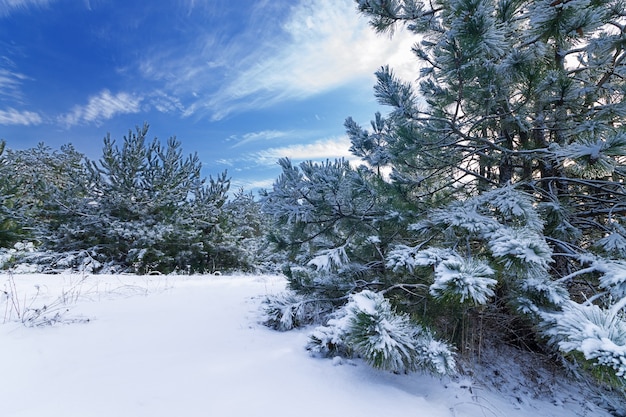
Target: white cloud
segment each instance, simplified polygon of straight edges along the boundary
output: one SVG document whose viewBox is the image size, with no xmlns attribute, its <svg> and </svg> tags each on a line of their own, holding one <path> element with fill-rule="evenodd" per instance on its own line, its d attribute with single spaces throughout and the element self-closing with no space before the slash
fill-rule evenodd
<svg viewBox="0 0 626 417">
<path fill-rule="evenodd" d="M 290 146 L 270 148 L 253 154 L 250 159 L 255 159 L 260 165 L 275 165 L 278 159 L 283 158 L 289 158 L 295 161 L 313 160 L 318 161 L 332 160 L 340 158 L 351 159 L 355 159 L 354 155 L 350 153 L 349 149 L 351 145 L 350 141 L 346 136 L 342 136 L 317 141 L 305 144 L 295 144 Z"/>
<path fill-rule="evenodd" d="M 147 78 L 167 86 L 169 92 L 189 100 L 184 115 L 208 115 L 215 121 L 235 112 L 266 107 L 287 100 L 302 99 L 362 80 L 365 87 L 370 90 L 374 83 L 373 73 L 382 65 L 390 64 L 399 76 L 413 79 L 417 73 L 417 63 L 410 50 L 416 38 L 405 30 L 397 30 L 393 38 L 375 33 L 369 26 L 366 18 L 358 14 L 353 0 L 303 0 L 292 6 L 281 25 L 275 9 L 268 7 L 257 7 L 249 13 L 255 17 L 252 21 L 242 23 L 243 30 L 237 35 L 226 40 L 217 33 L 198 34 L 196 43 L 181 51 L 181 47 L 152 51 L 139 65 L 140 72 Z M 285 1 L 280 6 L 288 7 L 289 2 Z"/>
<path fill-rule="evenodd" d="M 349 160 L 352 164 L 360 160 L 350 153 L 349 149 L 351 145 L 350 141 L 347 136 L 338 136 L 304 143 L 294 144 L 286 146 L 269 148 L 259 151 L 242 154 L 232 158 L 220 159 L 215 162 L 228 166 L 240 171 L 253 170 L 262 167 L 266 168 L 276 166 L 279 158 L 288 158 L 294 161 L 303 161 L 307 160 L 322 161 L 343 158 Z"/>
<path fill-rule="evenodd" d="M 42 118 L 38 113 L 27 111 L 20 111 L 10 108 L 6 110 L 0 110 L 0 125 L 22 125 L 26 126 L 31 125 L 37 125 L 42 123 Z"/>
<path fill-rule="evenodd" d="M 126 92 L 122 92 L 112 95 L 110 91 L 105 89 L 95 96 L 90 97 L 87 104 L 83 106 L 75 106 L 70 112 L 59 117 L 59 121 L 68 126 L 71 126 L 83 123 L 94 123 L 99 126 L 102 121 L 110 119 L 116 115 L 121 114 L 138 113 L 141 109 L 141 105 L 143 98 Z"/>
<path fill-rule="evenodd" d="M 184 112 L 184 107 L 178 98 L 172 96 L 162 91 L 158 90 L 149 95 L 146 100 L 147 102 L 146 106 L 149 107 L 146 109 L 153 108 L 162 113 Z"/>
<path fill-rule="evenodd" d="M 327 160 L 344 159 L 348 160 L 353 167 L 359 166 L 363 162 L 358 158 L 351 154 L 349 150 L 351 143 L 347 136 L 339 136 L 318 140 L 311 143 L 294 144 L 288 146 L 271 148 L 261 151 L 248 154 L 237 160 L 222 160 L 220 162 L 231 167 L 240 172 L 249 171 L 253 171 L 260 167 L 264 167 L 263 172 L 268 172 L 267 167 L 274 167 L 278 170 L 277 161 L 281 158 L 288 158 L 297 164 L 301 162 L 310 160 L 318 162 L 323 162 Z M 242 187 L 247 190 L 254 190 L 263 188 L 270 189 L 275 181 L 276 177 L 247 179 L 238 174 L 238 180 L 232 184 L 234 188 Z M 237 169 L 241 166 L 245 166 L 245 168 Z M 248 161 L 242 165 L 243 160 Z"/>
<path fill-rule="evenodd" d="M 265 179 L 243 179 L 233 180 L 231 184 L 231 191 L 236 190 L 242 188 L 247 191 L 263 189 L 271 189 L 275 181 L 275 178 L 269 178 Z"/>
<path fill-rule="evenodd" d="M 22 81 L 28 78 L 23 74 L 0 68 L 0 95 L 8 96 L 14 98 L 18 98 L 21 96 L 20 87 Z"/>
<path fill-rule="evenodd" d="M 26 11 L 32 8 L 42 8 L 47 6 L 55 0 L 0 0 L 0 17 L 4 17 L 8 16 L 14 12 Z"/>
<path fill-rule="evenodd" d="M 410 49 L 416 39 L 406 31 L 398 30 L 393 38 L 377 35 L 368 25 L 366 19 L 358 15 L 353 0 L 317 0 L 304 2 L 293 8 L 290 16 L 283 28 L 289 39 L 278 48 L 260 51 L 255 62 L 238 73 L 236 77 L 208 100 L 197 102 L 190 110 L 205 106 L 213 112 L 213 119 L 219 119 L 236 110 L 266 106 L 289 99 L 302 99 L 352 82 L 359 79 L 370 80 L 373 86 L 373 72 L 386 63 L 393 66 L 400 76 L 415 77 L 417 65 Z M 266 53 L 276 51 L 273 55 Z"/>
<path fill-rule="evenodd" d="M 278 139 L 286 137 L 293 134 L 293 132 L 274 130 L 266 130 L 262 131 L 256 132 L 251 132 L 244 134 L 240 136 L 234 135 L 228 138 L 228 141 L 236 141 L 232 148 L 240 147 L 240 146 L 249 144 L 255 142 L 265 141 Z"/>
</svg>

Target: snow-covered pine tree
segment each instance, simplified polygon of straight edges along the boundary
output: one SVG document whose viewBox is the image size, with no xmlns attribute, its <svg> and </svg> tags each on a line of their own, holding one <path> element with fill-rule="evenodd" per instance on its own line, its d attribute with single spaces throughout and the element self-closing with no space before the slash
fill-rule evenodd
<svg viewBox="0 0 626 417">
<path fill-rule="evenodd" d="M 12 184 L 11 203 L 3 205 L 6 209 L 11 206 L 16 220 L 19 216 L 19 223 L 23 225 L 20 240 L 31 240 L 42 243 L 49 237 L 57 222 L 63 215 L 59 210 L 66 209 L 69 204 L 69 199 L 63 196 L 78 195 L 84 191 L 84 187 L 88 179 L 87 172 L 84 166 L 84 157 L 70 145 L 65 145 L 55 151 L 41 143 L 36 147 L 23 150 L 17 150 L 7 149 L 2 168 L 4 184 Z"/>
<path fill-rule="evenodd" d="M 371 18 L 372 25 L 379 31 L 391 30 L 400 23 L 418 35 L 419 42 L 414 49 L 422 67 L 418 86 L 399 80 L 387 66 L 377 73 L 376 95 L 381 103 L 391 106 L 388 123 L 394 136 L 386 150 L 393 162 L 394 177 L 418 186 L 424 183 L 414 176 L 447 178 L 449 187 L 462 195 L 473 195 L 509 183 L 521 184 L 540 201 L 545 212 L 546 232 L 555 248 L 555 266 L 562 275 L 577 266 L 569 254 L 613 232 L 618 234 L 622 211 L 618 210 L 624 197 L 621 181 L 624 174 L 620 159 L 626 152 L 621 122 L 626 111 L 623 101 L 624 85 L 622 10 L 619 2 L 563 1 L 527 1 L 456 0 L 439 4 L 394 0 L 384 1 L 357 1 L 359 10 Z"/>
<path fill-rule="evenodd" d="M 192 229 L 198 238 L 197 242 L 202 250 L 202 256 L 196 259 L 201 263 L 192 269 L 199 271 L 203 270 L 208 271 L 246 270 L 250 268 L 245 259 L 239 259 L 240 251 L 238 247 L 232 245 L 231 235 L 234 226 L 231 222 L 225 205 L 228 199 L 228 192 L 230 188 L 230 180 L 225 170 L 214 178 L 210 176 L 203 186 L 195 191 L 189 207 L 189 215 L 192 222 Z"/>
<path fill-rule="evenodd" d="M 458 0 L 430 3 L 411 0 L 357 0 L 358 9 L 370 18 L 370 23 L 378 32 L 393 31 L 400 24 L 417 35 L 418 42 L 413 49 L 422 66 L 418 85 L 399 80 L 387 66 L 377 73 L 376 95 L 381 103 L 392 107 L 387 120 L 392 137 L 386 150 L 394 170 L 392 178 L 419 193 L 424 179 L 434 179 L 462 202 L 439 208 L 413 227 L 420 237 L 412 252 L 420 260 L 420 251 L 438 241 L 463 253 L 466 260 L 486 255 L 500 282 L 500 291 L 507 289 L 518 311 L 540 317 L 546 309 L 569 312 L 566 290 L 578 297 L 580 293 L 611 310 L 623 304 L 612 289 L 623 284 L 621 276 L 609 285 L 597 275 L 603 272 L 598 262 L 590 262 L 590 255 L 623 257 L 624 189 L 625 132 L 624 127 L 626 84 L 624 6 L 620 1 L 520 1 Z M 515 184 L 508 215 L 490 199 L 510 188 Z M 534 212 L 542 216 L 539 222 L 515 212 Z M 562 334 L 567 334 L 564 324 L 572 321 L 555 319 Z M 610 317 L 618 323 L 623 316 L 613 313 Z M 587 358 L 598 357 L 585 351 Z"/>
<path fill-rule="evenodd" d="M 626 213 L 625 166 L 626 67 L 624 5 L 616 0 L 529 1 L 460 0 L 425 2 L 414 0 L 356 0 L 357 8 L 379 32 L 392 32 L 402 25 L 417 36 L 413 50 L 421 66 L 418 83 L 400 80 L 388 66 L 379 69 L 375 94 L 380 103 L 391 108 L 385 117 L 377 113 L 370 133 L 349 118 L 345 124 L 354 152 L 367 164 L 355 171 L 377 192 L 370 209 L 384 217 L 394 207 L 385 201 L 403 202 L 395 210 L 405 230 L 374 235 L 385 242 L 384 265 L 362 283 L 351 270 L 343 281 L 362 284 L 339 287 L 335 296 L 363 290 L 378 290 L 401 311 L 409 311 L 443 333 L 459 334 L 453 318 L 459 313 L 459 323 L 476 316 L 505 318 L 515 333 L 532 333 L 533 325 L 543 322 L 551 330 L 547 332 L 564 351 L 579 351 L 624 375 L 613 363 L 626 360 L 626 350 L 620 335 L 603 344 L 581 336 L 570 317 L 574 317 L 572 303 L 597 306 L 617 330 L 606 335 L 621 334 L 624 302 L 625 274 L 608 272 L 624 258 Z M 335 181 L 324 181 L 330 191 L 319 191 L 311 176 L 283 162 L 283 172 L 269 196 L 277 214 L 296 234 L 308 229 L 316 240 L 337 224 L 327 213 L 343 205 L 316 195 L 350 195 L 342 182 L 349 176 L 333 174 Z M 354 228 L 344 228 L 342 233 L 292 258 L 307 275 L 309 287 L 318 287 L 327 275 L 352 261 L 359 246 L 351 245 Z M 391 170 L 390 182 L 374 186 L 382 167 Z M 590 352 L 585 348 L 600 345 L 607 350 Z"/>
<path fill-rule="evenodd" d="M 280 161 L 283 173 L 263 198 L 263 210 L 275 220 L 273 241 L 286 252 L 288 260 L 285 267 L 290 289 L 298 293 L 268 299 L 264 304 L 268 325 L 283 330 L 317 321 L 328 323 L 314 332 L 309 349 L 328 355 L 357 355 L 377 367 L 397 372 L 426 369 L 443 374 L 453 372 L 454 358 L 449 345 L 434 338 L 431 331 L 411 321 L 405 312 L 395 310 L 380 292 L 402 287 L 412 291 L 424 284 L 415 285 L 414 280 L 400 281 L 387 271 L 387 256 L 395 243 L 407 236 L 409 223 L 416 218 L 406 196 L 399 192 L 396 186 L 385 181 L 381 171 L 382 163 L 373 169 L 362 167 L 354 170 L 346 160 L 321 163 L 305 162 L 296 167 L 285 159 Z M 357 307 L 364 305 L 367 297 L 373 309 L 360 311 Z M 337 315 L 353 318 L 339 324 Z M 333 304 L 339 311 L 330 315 Z M 398 301 L 395 291 L 390 297 Z"/>
<path fill-rule="evenodd" d="M 6 149 L 0 169 L 2 203 L 1 210 L 5 217 L 12 220 L 8 223 L 12 225 L 10 246 L 17 245 L 10 250 L 9 262 L 5 262 L 4 267 L 9 267 L 17 263 L 39 264 L 48 271 L 54 270 L 58 267 L 57 262 L 68 260 L 72 267 L 81 262 L 71 248 L 73 244 L 67 241 L 60 253 L 49 251 L 52 247 L 57 248 L 63 246 L 64 235 L 60 230 L 84 197 L 89 178 L 84 162 L 84 157 L 70 145 L 64 145 L 59 149 L 52 149 L 40 142 L 36 147 L 22 150 Z M 71 266 L 65 263 L 62 268 Z"/>
<path fill-rule="evenodd" d="M 87 184 L 77 184 L 73 191 L 57 207 L 58 221 L 51 237 L 46 239 L 48 247 L 56 251 L 83 250 L 102 264 L 113 264 L 122 269 L 143 272 L 154 270 L 168 272 L 176 269 L 184 271 L 210 270 L 213 266 L 209 252 L 214 242 L 210 234 L 220 220 L 221 209 L 227 197 L 229 182 L 226 172 L 207 183 L 200 175 L 201 164 L 196 154 L 183 157 L 180 142 L 171 137 L 164 145 L 156 139 L 147 142 L 148 125 L 126 135 L 120 147 L 108 135 L 104 140 L 102 157 L 98 162 L 90 161 L 82 168 L 88 171 Z"/>
<path fill-rule="evenodd" d="M 0 248 L 6 248 L 12 246 L 20 237 L 20 231 L 21 225 L 18 220 L 18 216 L 15 209 L 15 195 L 19 186 L 14 175 L 12 175 L 13 170 L 9 166 L 9 161 L 6 157 L 5 149 L 6 143 L 3 139 L 0 143 Z"/>
<path fill-rule="evenodd" d="M 280 250 L 284 251 L 289 261 L 285 269 L 293 288 L 303 292 L 332 298 L 358 288 L 384 286 L 377 282 L 384 276 L 385 258 L 390 243 L 398 233 L 405 233 L 411 213 L 409 209 L 401 210 L 403 197 L 392 199 L 393 191 L 391 185 L 383 181 L 381 176 L 365 168 L 353 169 L 347 160 L 327 161 L 323 163 L 305 162 L 296 167 L 287 158 L 279 161 L 283 172 L 270 191 L 264 194 L 262 210 L 276 222 L 271 238 Z"/>
<path fill-rule="evenodd" d="M 240 188 L 228 200 L 223 207 L 224 219 L 222 247 L 231 253 L 232 260 L 240 270 L 252 270 L 270 272 L 275 272 L 279 261 L 274 254 L 267 238 L 270 231 L 270 223 L 267 216 L 261 211 L 261 202 L 254 197 L 253 193 Z"/>
</svg>

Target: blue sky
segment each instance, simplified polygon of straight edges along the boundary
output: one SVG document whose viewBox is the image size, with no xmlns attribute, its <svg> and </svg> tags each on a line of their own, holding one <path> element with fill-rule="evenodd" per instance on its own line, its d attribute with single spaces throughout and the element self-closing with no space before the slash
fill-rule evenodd
<svg viewBox="0 0 626 417">
<path fill-rule="evenodd" d="M 134 126 L 150 123 L 150 137 L 158 137 L 162 142 L 174 135 L 182 142 L 185 153 L 199 153 L 206 177 L 227 169 L 235 186 L 251 190 L 270 186 L 280 172 L 275 162 L 281 157 L 322 160 L 350 156 L 342 122 L 349 116 L 366 126 L 376 110 L 383 110 L 373 98 L 374 70 L 388 63 L 404 78 L 414 78 L 418 70 L 409 50 L 415 39 L 401 30 L 392 38 L 374 34 L 351 0 L 159 0 L 0 0 L 0 135 L 11 149 L 25 149 L 43 142 L 55 149 L 68 142 L 92 159 L 99 158 L 103 137 L 108 133 L 119 142 Z"/>
</svg>

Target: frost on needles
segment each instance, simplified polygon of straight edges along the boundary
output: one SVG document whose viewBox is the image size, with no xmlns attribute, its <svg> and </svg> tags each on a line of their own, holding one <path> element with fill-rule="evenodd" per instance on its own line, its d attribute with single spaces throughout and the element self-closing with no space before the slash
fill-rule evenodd
<svg viewBox="0 0 626 417">
<path fill-rule="evenodd" d="M 362 358 L 374 367 L 395 372 L 403 372 L 420 370 L 428 370 L 441 375 L 456 373 L 455 360 L 453 350 L 448 344 L 436 340 L 430 332 L 410 321 L 407 315 L 394 313 L 390 303 L 379 293 L 366 290 L 356 294 L 351 295 L 348 303 L 329 320 L 326 326 L 317 327 L 311 334 L 307 349 L 325 356 L 334 356 L 338 354 L 353 354 Z"/>
</svg>

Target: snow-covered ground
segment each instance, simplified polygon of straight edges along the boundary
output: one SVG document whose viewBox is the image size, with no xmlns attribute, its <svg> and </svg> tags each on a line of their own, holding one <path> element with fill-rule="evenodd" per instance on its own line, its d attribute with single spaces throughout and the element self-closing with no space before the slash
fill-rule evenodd
<svg viewBox="0 0 626 417">
<path fill-rule="evenodd" d="M 281 291 L 286 284 L 280 276 L 160 276 L 0 275 L 0 342 L 0 417 L 75 417 L 239 416 L 306 417 L 429 416 L 476 417 L 609 416 L 573 392 L 546 390 L 545 395 L 532 394 L 516 386 L 515 378 L 503 382 L 502 393 L 464 377 L 442 379 L 420 374 L 398 375 L 374 370 L 358 360 L 348 361 L 312 358 L 304 348 L 310 329 L 280 333 L 259 325 L 259 305 L 264 295 Z M 503 361 L 501 371 L 493 374 L 506 375 L 510 368 Z"/>
</svg>

